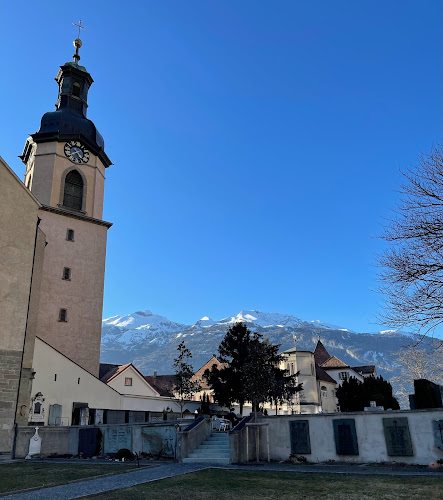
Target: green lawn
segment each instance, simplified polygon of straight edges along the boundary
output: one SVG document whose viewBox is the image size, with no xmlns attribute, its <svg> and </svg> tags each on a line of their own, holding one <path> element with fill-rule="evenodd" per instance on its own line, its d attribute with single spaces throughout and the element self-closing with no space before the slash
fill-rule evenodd
<svg viewBox="0 0 443 500">
<path fill-rule="evenodd" d="M 392 477 L 343 475 L 297 473 L 289 472 L 243 471 L 207 470 L 181 476 L 95 496 L 93 500 L 180 500 L 274 500 L 278 499 L 321 500 L 416 500 L 441 500 L 443 496 L 443 477 Z"/>
<path fill-rule="evenodd" d="M 121 465 L 61 463 L 54 464 L 46 463 L 18 462 L 20 463 L 0 464 L 0 493 L 30 488 L 51 486 L 66 483 L 73 480 L 98 476 L 105 474 L 118 474 L 134 468 L 134 464 Z"/>
</svg>

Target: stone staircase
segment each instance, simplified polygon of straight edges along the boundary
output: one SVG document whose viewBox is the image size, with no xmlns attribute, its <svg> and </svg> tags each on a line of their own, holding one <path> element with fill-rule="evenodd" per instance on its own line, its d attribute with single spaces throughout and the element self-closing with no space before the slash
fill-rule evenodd
<svg viewBox="0 0 443 500">
<path fill-rule="evenodd" d="M 229 464 L 230 459 L 229 444 L 229 436 L 227 432 L 212 432 L 206 440 L 190 454 L 188 458 L 183 458 L 183 463 L 201 463 L 224 464 Z"/>
</svg>

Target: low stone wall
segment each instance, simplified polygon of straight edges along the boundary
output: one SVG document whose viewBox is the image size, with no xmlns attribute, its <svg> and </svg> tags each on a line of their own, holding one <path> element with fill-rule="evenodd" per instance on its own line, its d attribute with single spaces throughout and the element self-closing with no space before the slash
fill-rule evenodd
<svg viewBox="0 0 443 500">
<path fill-rule="evenodd" d="M 186 429 L 179 433 L 177 447 L 177 459 L 180 460 L 188 457 L 190 453 L 200 445 L 210 434 L 212 430 L 212 424 L 211 419 L 202 417 L 202 418 L 190 425 L 188 429 Z"/>
<path fill-rule="evenodd" d="M 270 460 L 287 460 L 292 453 L 298 456 L 303 456 L 311 462 L 340 461 L 351 462 L 398 462 L 427 465 L 432 461 L 443 459 L 443 410 L 429 410 L 368 412 L 262 417 L 259 422 L 269 423 Z M 260 438 L 260 460 L 267 460 L 266 432 L 264 428 Z M 253 459 L 255 451 L 254 436 L 251 432 L 249 459 Z M 231 461 L 244 461 L 246 456 L 239 452 L 231 457 Z M 240 436 L 241 448 L 244 452 L 245 445 L 244 436 Z"/>
<path fill-rule="evenodd" d="M 39 434 L 42 439 L 41 454 L 46 456 L 65 455 L 79 455 L 88 456 L 103 455 L 113 456 L 121 449 L 128 449 L 134 453 L 144 453 L 156 456 L 174 458 L 176 453 L 177 427 L 181 423 L 171 421 L 170 422 L 108 425 L 92 426 L 49 427 L 39 427 Z M 23 458 L 27 455 L 29 447 L 29 441 L 35 431 L 34 427 L 17 427 L 16 458 Z"/>
<path fill-rule="evenodd" d="M 42 440 L 41 454 L 46 456 L 57 455 L 65 455 L 70 454 L 70 427 L 40 427 L 38 432 Z M 15 458 L 24 458 L 28 454 L 30 438 L 34 435 L 35 431 L 34 427 L 18 427 L 16 443 Z"/>
</svg>

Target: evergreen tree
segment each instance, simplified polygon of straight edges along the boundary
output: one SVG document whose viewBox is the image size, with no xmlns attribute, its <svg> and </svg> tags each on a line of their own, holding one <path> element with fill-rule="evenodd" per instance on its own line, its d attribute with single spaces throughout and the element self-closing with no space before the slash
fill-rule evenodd
<svg viewBox="0 0 443 500">
<path fill-rule="evenodd" d="M 372 377 L 365 378 L 363 382 L 358 381 L 354 376 L 349 379 L 344 381 L 342 386 L 337 389 L 337 396 L 341 411 L 345 412 L 356 411 L 363 411 L 365 407 L 369 407 L 371 401 L 375 401 L 378 406 L 382 406 L 386 409 L 399 409 L 398 401 L 393 397 L 391 384 L 383 379 L 380 375 L 378 378 Z"/>
<path fill-rule="evenodd" d="M 244 323 L 237 323 L 230 327 L 225 337 L 219 347 L 219 359 L 226 365 L 220 369 L 215 366 L 205 372 L 205 376 L 214 392 L 214 397 L 220 405 L 230 407 L 234 401 L 240 403 L 240 414 L 243 410 L 243 406 L 246 401 L 252 402 L 253 411 L 257 411 L 259 405 L 269 401 L 281 401 L 301 389 L 301 384 L 296 384 L 296 375 L 288 376 L 286 371 L 279 368 L 283 358 L 278 353 L 279 345 L 274 345 L 257 333 L 251 333 Z"/>
</svg>

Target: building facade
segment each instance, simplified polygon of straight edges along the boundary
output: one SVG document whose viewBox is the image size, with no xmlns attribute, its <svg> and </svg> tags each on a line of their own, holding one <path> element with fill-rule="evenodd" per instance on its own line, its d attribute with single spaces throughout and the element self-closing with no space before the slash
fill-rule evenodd
<svg viewBox="0 0 443 500">
<path fill-rule="evenodd" d="M 77 38 L 74 60 L 61 66 L 55 79 L 59 87 L 56 110 L 43 115 L 39 130 L 27 139 L 21 159 L 26 166 L 25 185 L 39 202 L 40 229 L 46 234 L 47 245 L 43 267 L 39 306 L 36 330 L 39 337 L 95 376 L 99 374 L 99 363 L 107 230 L 112 224 L 102 220 L 105 174 L 105 169 L 112 164 L 104 150 L 104 141 L 92 121 L 86 117 L 88 92 L 93 80 L 85 67 L 79 64 L 80 57 L 78 53 L 81 42 Z"/>
</svg>

